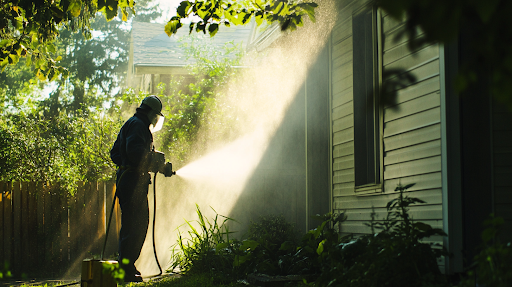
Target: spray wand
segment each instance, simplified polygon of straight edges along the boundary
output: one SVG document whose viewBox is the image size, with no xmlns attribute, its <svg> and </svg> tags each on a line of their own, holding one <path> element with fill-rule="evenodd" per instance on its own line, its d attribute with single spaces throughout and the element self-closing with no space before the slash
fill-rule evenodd
<svg viewBox="0 0 512 287">
<path fill-rule="evenodd" d="M 172 170 L 172 163 L 169 162 L 165 163 L 165 157 L 164 153 L 157 151 L 153 148 L 151 155 L 151 161 L 150 172 L 154 173 L 153 181 L 154 201 L 153 228 L 152 227 L 153 248 L 155 259 L 159 269 L 159 274 L 155 275 L 158 276 L 162 274 L 162 270 L 157 257 L 155 241 L 155 233 L 156 211 L 156 176 L 158 172 L 162 173 L 166 177 L 170 177 L 177 172 Z M 101 260 L 105 259 L 104 258 L 104 253 L 106 246 L 107 241 L 113 213 L 117 196 L 117 188 L 115 193 L 107 226 L 104 244 L 102 249 L 101 256 Z M 122 178 L 126 172 L 132 168 L 128 168 L 123 170 L 123 172 L 116 182 L 116 186 Z"/>
</svg>

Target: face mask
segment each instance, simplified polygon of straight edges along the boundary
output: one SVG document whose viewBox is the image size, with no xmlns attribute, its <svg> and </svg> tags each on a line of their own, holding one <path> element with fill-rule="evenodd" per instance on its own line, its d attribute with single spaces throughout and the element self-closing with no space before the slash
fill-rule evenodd
<svg viewBox="0 0 512 287">
<path fill-rule="evenodd" d="M 159 115 L 156 115 L 156 119 L 151 122 L 157 122 L 154 124 L 155 123 L 151 123 L 149 128 L 152 134 L 160 130 L 163 126 L 164 121 L 164 117 Z"/>
</svg>

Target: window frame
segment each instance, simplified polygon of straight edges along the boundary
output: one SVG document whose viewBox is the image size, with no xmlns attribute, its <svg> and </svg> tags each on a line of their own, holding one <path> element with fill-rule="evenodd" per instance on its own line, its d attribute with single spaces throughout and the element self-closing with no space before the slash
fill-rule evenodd
<svg viewBox="0 0 512 287">
<path fill-rule="evenodd" d="M 384 179 L 383 174 L 384 167 L 383 162 L 383 110 L 380 103 L 379 90 L 382 83 L 382 58 L 383 52 L 382 22 L 381 11 L 375 7 L 368 9 L 367 5 L 355 11 L 352 15 L 352 21 L 361 14 L 371 12 L 372 24 L 373 74 L 372 78 L 373 80 L 373 131 L 373 151 L 374 157 L 373 161 L 374 175 L 374 181 L 357 185 L 356 176 L 356 148 L 354 148 L 354 190 L 357 195 L 362 195 L 383 192 L 383 183 Z M 356 111 L 354 106 L 354 144 L 356 141 Z M 364 158 L 367 159 L 366 155 Z"/>
</svg>

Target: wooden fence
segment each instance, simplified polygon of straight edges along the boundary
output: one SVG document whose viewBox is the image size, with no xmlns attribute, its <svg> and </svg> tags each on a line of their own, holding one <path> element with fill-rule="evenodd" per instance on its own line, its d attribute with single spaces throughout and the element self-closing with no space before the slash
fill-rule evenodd
<svg viewBox="0 0 512 287">
<path fill-rule="evenodd" d="M 0 208 L 0 257 L 2 264 L 0 270 L 9 269 L 15 277 L 19 277 L 23 274 L 30 276 L 63 276 L 67 271 L 76 275 L 84 258 L 98 257 L 101 252 L 107 223 L 115 190 L 115 184 L 111 182 L 103 182 L 81 183 L 75 195 L 71 196 L 57 187 L 37 182 L 0 182 L 1 197 Z M 112 221 L 108 244 L 105 255 L 113 255 L 117 250 L 118 232 L 120 228 L 120 210 L 117 203 Z"/>
</svg>

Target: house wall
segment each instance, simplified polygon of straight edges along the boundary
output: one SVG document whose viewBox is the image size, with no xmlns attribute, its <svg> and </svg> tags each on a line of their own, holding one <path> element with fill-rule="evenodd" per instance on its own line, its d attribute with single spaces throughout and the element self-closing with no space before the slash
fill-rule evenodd
<svg viewBox="0 0 512 287">
<path fill-rule="evenodd" d="M 406 38 L 394 42 L 394 37 L 403 27 L 403 23 L 397 22 L 386 15 L 382 15 L 382 70 L 400 68 L 413 73 L 416 77 L 416 82 L 397 91 L 397 106 L 384 106 L 382 110 L 383 132 L 382 136 L 383 154 L 381 159 L 383 171 L 383 187 L 381 192 L 377 187 L 372 193 L 355 193 L 354 161 L 353 71 L 352 30 L 352 14 L 365 4 L 365 1 L 340 1 L 338 21 L 332 33 L 331 61 L 332 65 L 332 148 L 333 208 L 335 212 L 346 211 L 347 221 L 341 225 L 341 233 L 365 234 L 372 231 L 364 223 L 369 221 L 373 209 L 379 219 L 386 215 L 386 203 L 396 197 L 395 187 L 400 183 L 404 185 L 415 182 L 408 195 L 425 200 L 425 204 L 417 205 L 411 208 L 411 214 L 415 220 L 420 220 L 437 228 L 442 228 L 441 151 L 441 136 L 439 47 L 435 45 L 427 45 L 413 52 L 409 51 Z M 431 238 L 432 241 L 442 243 L 442 238 Z"/>
<path fill-rule="evenodd" d="M 229 216 L 236 219 L 243 226 L 262 215 L 283 215 L 289 222 L 293 223 L 299 234 L 304 234 L 307 230 L 317 227 L 321 222 L 311 216 L 318 214 L 324 215 L 330 211 L 330 191 L 329 168 L 330 156 L 329 152 L 330 144 L 329 109 L 329 49 L 327 45 L 319 54 L 316 60 L 312 65 L 304 81 L 287 110 L 283 120 L 277 129 L 254 172 L 247 182 L 243 191 Z M 240 234 L 244 234 L 244 230 L 240 230 Z"/>
</svg>

